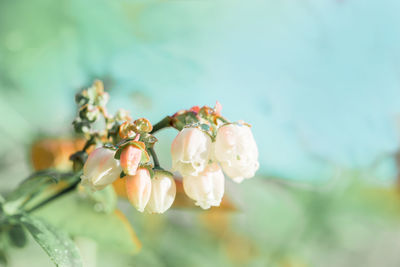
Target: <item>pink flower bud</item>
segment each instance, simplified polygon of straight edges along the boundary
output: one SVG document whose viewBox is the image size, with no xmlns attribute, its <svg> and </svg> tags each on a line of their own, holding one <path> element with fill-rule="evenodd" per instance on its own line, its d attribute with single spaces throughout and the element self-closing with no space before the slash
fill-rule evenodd
<svg viewBox="0 0 400 267">
<path fill-rule="evenodd" d="M 222 106 L 220 102 L 218 101 L 216 101 L 216 104 L 214 110 L 215 110 L 215 114 L 218 116 L 221 116 Z"/>
<path fill-rule="evenodd" d="M 259 167 L 258 156 L 258 149 L 251 131 L 247 125 L 237 124 L 228 124 L 220 127 L 217 132 L 216 140 L 213 147 L 213 157 L 220 162 L 223 170 L 230 178 L 239 183 L 245 179 L 250 178 L 254 176 Z"/>
<path fill-rule="evenodd" d="M 213 163 L 208 165 L 207 165 L 203 172 L 202 172 L 197 176 L 187 176 L 183 178 L 183 185 L 185 193 L 192 199 L 196 201 L 196 205 L 204 209 L 208 209 L 212 206 L 219 206 L 221 202 L 224 192 L 224 175 L 221 169 L 217 163 Z"/>
<path fill-rule="evenodd" d="M 174 201 L 176 193 L 176 185 L 171 173 L 164 171 L 155 171 L 154 177 L 151 182 L 152 186 L 150 199 L 146 207 L 146 211 L 150 213 L 163 213 L 170 208 Z"/>
<path fill-rule="evenodd" d="M 122 171 L 118 160 L 114 159 L 115 152 L 109 149 L 100 147 L 91 152 L 87 160 L 84 165 L 83 171 L 83 175 L 81 177 L 82 184 L 88 186 L 93 190 L 100 190 L 104 188 L 118 178 L 121 172 Z"/>
<path fill-rule="evenodd" d="M 199 113 L 200 109 L 200 107 L 198 106 L 194 106 L 190 108 L 189 111 L 196 113 L 196 114 Z"/>
<path fill-rule="evenodd" d="M 141 159 L 142 155 L 142 150 L 137 147 L 133 145 L 127 145 L 122 151 L 120 157 L 120 163 L 123 170 L 125 174 L 130 175 L 135 175 Z"/>
<path fill-rule="evenodd" d="M 195 128 L 184 128 L 176 137 L 172 143 L 171 149 L 172 161 L 172 168 L 174 171 L 178 171 L 184 176 L 190 175 L 195 176 L 202 171 L 208 163 L 209 159 L 210 159 L 211 139 L 209 135 L 199 129 Z"/>
<path fill-rule="evenodd" d="M 150 198 L 151 190 L 151 180 L 149 171 L 145 168 L 139 168 L 134 176 L 127 175 L 125 178 L 126 180 L 126 190 L 128 198 L 130 202 L 138 211 L 143 212 Z"/>
</svg>

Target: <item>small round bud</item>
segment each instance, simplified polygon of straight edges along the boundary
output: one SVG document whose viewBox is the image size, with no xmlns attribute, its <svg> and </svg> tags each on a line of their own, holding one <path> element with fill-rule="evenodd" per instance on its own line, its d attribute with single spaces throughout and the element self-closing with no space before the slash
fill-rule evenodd
<svg viewBox="0 0 400 267">
<path fill-rule="evenodd" d="M 127 121 L 126 120 L 119 128 L 119 136 L 123 139 L 129 138 L 133 138 L 137 134 L 136 132 L 136 128 L 131 122 Z"/>
<path fill-rule="evenodd" d="M 139 132 L 143 132 L 147 133 L 152 131 L 153 128 L 151 123 L 145 118 L 141 118 L 136 120 L 132 123 L 135 125 L 137 131 Z"/>
</svg>

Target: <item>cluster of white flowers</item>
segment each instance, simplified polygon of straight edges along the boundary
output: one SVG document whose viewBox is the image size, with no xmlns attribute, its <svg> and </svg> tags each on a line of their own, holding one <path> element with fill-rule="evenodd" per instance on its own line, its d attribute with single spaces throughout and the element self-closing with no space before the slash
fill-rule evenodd
<svg viewBox="0 0 400 267">
<path fill-rule="evenodd" d="M 245 124 L 237 123 L 230 123 L 219 126 L 214 143 L 209 134 L 198 128 L 185 128 L 177 135 L 172 144 L 171 150 L 172 158 L 172 167 L 174 171 L 180 172 L 183 177 L 183 184 L 185 192 L 189 197 L 196 201 L 195 204 L 204 209 L 208 209 L 212 206 L 219 206 L 224 193 L 224 175 L 222 171 L 235 182 L 239 183 L 246 179 L 253 177 L 259 167 L 257 146 L 249 126 Z"/>
<path fill-rule="evenodd" d="M 160 170 L 155 170 L 152 180 L 148 169 L 143 167 L 139 167 L 139 163 L 143 152 L 138 148 L 132 145 L 125 148 L 121 154 L 120 160 L 115 159 L 115 151 L 106 148 L 100 147 L 91 152 L 84 166 L 82 177 L 81 175 L 82 184 L 87 186 L 94 190 L 100 190 L 113 182 L 120 177 L 121 171 L 123 171 L 127 174 L 124 178 L 126 181 L 126 191 L 129 200 L 136 209 L 141 212 L 145 210 L 150 213 L 163 213 L 172 206 L 176 193 L 176 186 L 172 174 L 168 172 Z"/>
<path fill-rule="evenodd" d="M 187 196 L 195 201 L 196 205 L 204 209 L 220 205 L 225 191 L 225 184 L 224 173 L 234 181 L 239 183 L 246 179 L 253 177 L 259 167 L 258 156 L 258 149 L 249 125 L 242 122 L 231 123 L 221 115 L 222 106 L 218 101 L 214 108 L 194 106 L 188 110 L 177 111 L 173 116 L 168 116 L 153 126 L 146 118 L 140 118 L 133 121 L 128 115 L 112 117 L 102 113 L 109 124 L 105 133 L 99 139 L 100 133 L 96 133 L 88 140 L 89 144 L 94 144 L 93 139 L 98 137 L 97 143 L 103 143 L 105 147 L 100 147 L 91 152 L 83 167 L 82 184 L 89 186 L 93 190 L 100 190 L 112 183 L 119 178 L 125 179 L 125 187 L 128 198 L 134 207 L 141 212 L 146 211 L 150 213 L 163 213 L 172 206 L 176 195 L 176 185 L 172 173 L 166 171 L 160 167 L 154 147 L 158 139 L 153 135 L 159 130 L 170 126 L 180 131 L 171 144 L 172 170 L 180 173 L 183 179 L 183 189 Z M 86 95 L 91 95 L 84 91 L 79 99 L 83 97 L 83 104 L 87 103 Z M 80 161 L 80 155 L 87 151 L 80 151 L 75 158 Z M 104 111 L 105 107 L 101 106 L 100 110 Z M 149 163 L 152 157 L 154 163 Z M 86 110 L 84 104 L 81 109 Z M 100 93 L 103 91 L 96 87 Z"/>
<path fill-rule="evenodd" d="M 258 159 L 258 149 L 249 126 L 239 123 L 227 123 L 218 128 L 214 141 L 208 133 L 196 127 L 183 128 L 176 137 L 171 145 L 172 165 L 173 170 L 179 172 L 183 178 L 183 188 L 188 197 L 195 200 L 195 204 L 204 209 L 220 205 L 224 192 L 224 173 L 234 181 L 239 183 L 246 179 L 253 177 L 259 166 Z M 146 211 L 150 213 L 163 213 L 172 206 L 176 193 L 176 186 L 172 174 L 166 171 L 156 169 L 152 178 L 148 168 L 140 167 L 140 163 L 146 162 L 150 159 L 143 148 L 144 144 L 138 141 L 134 141 L 131 145 L 126 146 L 122 151 L 119 160 L 115 159 L 115 151 L 101 147 L 94 150 L 90 155 L 84 166 L 82 178 L 82 184 L 89 186 L 94 190 L 100 190 L 118 179 L 122 171 L 126 174 L 126 190 L 129 200 L 135 208 L 141 212 Z"/>
</svg>

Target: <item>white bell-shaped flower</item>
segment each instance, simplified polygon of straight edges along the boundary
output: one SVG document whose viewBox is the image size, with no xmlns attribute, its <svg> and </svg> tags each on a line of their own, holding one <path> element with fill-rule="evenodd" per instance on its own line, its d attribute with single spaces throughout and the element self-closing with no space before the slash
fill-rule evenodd
<svg viewBox="0 0 400 267">
<path fill-rule="evenodd" d="M 183 179 L 183 185 L 185 193 L 192 199 L 196 201 L 195 204 L 200 207 L 204 209 L 208 209 L 212 206 L 219 206 L 221 202 L 222 198 L 224 194 L 224 175 L 220 167 L 217 163 L 212 163 L 207 165 L 205 169 L 197 176 L 185 176 Z"/>
<path fill-rule="evenodd" d="M 151 179 L 149 171 L 147 168 L 138 168 L 135 175 L 132 176 L 128 175 L 123 178 L 127 180 L 125 185 L 128 198 L 130 202 L 138 211 L 143 212 L 150 198 L 151 192 Z"/>
<path fill-rule="evenodd" d="M 176 185 L 171 173 L 164 171 L 156 170 L 153 177 L 151 181 L 152 186 L 151 190 L 151 194 L 149 202 L 147 203 L 146 210 L 150 213 L 163 213 L 170 208 L 173 203 L 175 199 L 176 193 Z"/>
<path fill-rule="evenodd" d="M 83 185 L 88 186 L 94 191 L 103 189 L 108 185 L 115 181 L 120 175 L 122 169 L 119 164 L 118 160 L 114 159 L 115 151 L 106 148 L 100 147 L 92 151 L 84 165 L 83 170 L 83 174 L 81 177 L 81 181 Z"/>
<path fill-rule="evenodd" d="M 196 128 L 184 128 L 175 138 L 172 143 L 171 147 L 172 163 L 172 168 L 174 171 L 178 171 L 184 176 L 189 176 L 187 175 L 195 176 L 202 172 L 209 161 L 211 153 L 211 137 L 207 134 L 201 130 Z"/>
<path fill-rule="evenodd" d="M 213 145 L 213 156 L 221 165 L 224 172 L 237 183 L 241 182 L 245 179 L 250 178 L 254 176 L 259 167 L 258 156 L 258 149 L 251 130 L 249 126 L 241 124 L 227 124 L 222 126 L 218 129 L 215 142 Z"/>
</svg>

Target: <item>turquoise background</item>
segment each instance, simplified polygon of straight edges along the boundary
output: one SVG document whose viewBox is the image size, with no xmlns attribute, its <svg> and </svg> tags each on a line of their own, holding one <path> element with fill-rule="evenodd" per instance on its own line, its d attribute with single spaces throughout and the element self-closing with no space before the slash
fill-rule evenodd
<svg viewBox="0 0 400 267">
<path fill-rule="evenodd" d="M 69 128 L 74 108 L 73 95 L 79 88 L 89 85 L 94 78 L 104 79 L 110 89 L 113 111 L 122 106 L 132 111 L 134 115 L 149 117 L 153 122 L 182 108 L 203 104 L 212 105 L 218 99 L 223 105 L 225 115 L 232 120 L 242 119 L 252 124 L 255 136 L 260 148 L 261 172 L 293 179 L 321 179 L 331 173 L 333 166 L 366 167 L 380 157 L 396 150 L 398 141 L 399 83 L 399 3 L 395 1 L 232 1 L 99 1 L 42 1 L 2 1 L 0 12 L 0 52 L 1 80 L 0 109 L 3 115 L 1 129 L 3 151 L 11 148 L 10 138 L 17 144 L 29 140 L 36 131 L 60 133 Z M 387 173 L 393 173 L 388 162 Z"/>
<path fill-rule="evenodd" d="M 0 0 L 0 193 L 9 192 L 32 171 L 29 153 L 30 145 L 40 137 L 67 137 L 73 135 L 71 123 L 76 114 L 74 95 L 80 89 L 91 85 L 94 79 L 103 79 L 111 97 L 109 108 L 113 112 L 120 108 L 129 109 L 134 117 L 146 117 L 155 122 L 168 115 L 195 105 L 214 105 L 217 100 L 223 104 L 223 114 L 232 121 L 243 120 L 251 124 L 260 152 L 260 169 L 255 178 L 238 185 L 227 180 L 227 195 L 239 211 L 225 216 L 232 231 L 222 238 L 204 227 L 201 210 L 171 210 L 156 219 L 142 215 L 125 203 L 118 205 L 126 213 L 144 246 L 143 252 L 133 257 L 109 254 L 107 249 L 98 252 L 100 266 L 127 266 L 127 262 L 137 266 L 372 266 L 399 266 L 398 196 L 394 187 L 398 170 L 393 157 L 398 148 L 400 101 L 400 2 L 392 0 L 306 0 L 300 1 L 278 0 L 250 1 L 190 0 L 183 1 L 97 0 Z M 49 260 L 34 242 L 30 242 L 30 247 L 25 250 L 12 249 L 12 266 L 23 266 L 34 262 L 39 266 L 52 266 Z M 169 147 L 176 132 L 171 129 L 160 132 L 157 147 L 163 166 L 170 166 Z M 155 231 L 145 228 L 152 222 L 159 220 L 163 225 Z M 235 251 L 245 252 L 250 256 L 241 262 L 236 259 Z M 236 244 L 238 250 L 227 250 Z"/>
</svg>

